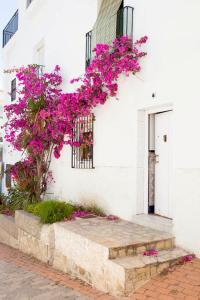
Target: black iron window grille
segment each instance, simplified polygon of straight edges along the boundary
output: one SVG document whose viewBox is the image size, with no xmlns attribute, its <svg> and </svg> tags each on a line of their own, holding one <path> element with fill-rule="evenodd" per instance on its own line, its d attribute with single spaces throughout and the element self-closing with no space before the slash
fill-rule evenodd
<svg viewBox="0 0 200 300">
<path fill-rule="evenodd" d="M 16 99 L 16 78 L 14 78 L 11 82 L 11 101 L 17 100 Z"/>
<path fill-rule="evenodd" d="M 92 55 L 92 31 L 89 31 L 86 35 L 86 67 L 88 67 L 91 61 Z"/>
<path fill-rule="evenodd" d="M 94 168 L 93 163 L 93 138 L 94 120 L 94 116 L 95 115 L 91 114 L 89 116 L 85 116 L 77 118 L 74 125 L 73 134 L 72 158 L 72 168 L 85 169 L 90 169 Z"/>
<path fill-rule="evenodd" d="M 17 10 L 9 22 L 6 26 L 3 31 L 3 47 L 4 47 L 16 32 L 18 29 L 18 10 Z"/>
<path fill-rule="evenodd" d="M 100 31 L 101 33 L 101 43 L 112 43 L 112 42 L 116 37 L 127 36 L 132 39 L 133 37 L 133 16 L 134 8 L 129 6 L 127 6 L 123 7 L 123 1 L 122 4 L 119 9 L 117 13 L 113 15 L 110 19 L 105 21 L 106 22 L 102 24 L 102 28 L 98 28 L 98 35 Z M 95 46 L 92 42 L 93 36 L 91 36 L 97 34 L 97 32 L 95 32 L 91 31 L 86 34 L 86 67 L 88 67 L 92 59 L 92 47 Z"/>
</svg>

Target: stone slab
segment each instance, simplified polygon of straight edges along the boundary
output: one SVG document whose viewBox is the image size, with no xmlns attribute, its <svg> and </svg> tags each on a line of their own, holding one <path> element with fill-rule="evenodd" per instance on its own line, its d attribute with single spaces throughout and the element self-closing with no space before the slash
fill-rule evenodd
<svg viewBox="0 0 200 300">
<path fill-rule="evenodd" d="M 185 256 L 189 254 L 188 252 L 182 249 L 178 248 L 173 248 L 175 249 L 169 250 L 160 251 L 157 256 L 147 256 L 141 255 L 130 257 L 128 257 L 118 258 L 112 261 L 117 264 L 118 264 L 123 267 L 123 268 L 128 270 L 130 269 L 134 269 L 143 268 L 149 265 L 154 264 L 167 262 L 175 260 Z"/>
<path fill-rule="evenodd" d="M 173 239 L 173 235 L 165 232 L 163 232 L 146 227 L 123 220 L 109 221 L 104 218 L 81 219 L 70 222 L 60 223 L 60 225 L 67 230 L 82 236 L 85 238 L 108 248 L 116 248 L 125 247 L 131 245 L 142 245 L 145 243 L 152 243 L 157 241 L 161 241 L 169 239 Z"/>
<path fill-rule="evenodd" d="M 48 245 L 44 244 L 40 239 L 38 239 L 34 236 L 20 229 L 19 230 L 18 234 L 19 244 L 19 249 L 23 252 L 25 253 L 33 256 L 39 260 L 40 260 L 43 262 L 49 263 L 49 262 L 51 258 L 51 253 L 49 253 L 49 249 Z"/>
<path fill-rule="evenodd" d="M 18 235 L 18 229 L 15 223 L 15 221 L 14 217 L 10 216 L 7 216 L 3 214 L 0 214 L 0 228 L 1 228 L 9 234 L 14 238 L 17 239 Z"/>
<path fill-rule="evenodd" d="M 15 238 L 2 228 L 0 226 L 0 242 L 10 246 L 17 249 L 19 248 L 19 244 L 18 239 Z"/>
<path fill-rule="evenodd" d="M 38 239 L 40 239 L 41 232 L 42 226 L 38 217 L 31 214 L 22 210 L 17 210 L 15 213 L 15 222 L 18 227 L 29 234 Z"/>
</svg>

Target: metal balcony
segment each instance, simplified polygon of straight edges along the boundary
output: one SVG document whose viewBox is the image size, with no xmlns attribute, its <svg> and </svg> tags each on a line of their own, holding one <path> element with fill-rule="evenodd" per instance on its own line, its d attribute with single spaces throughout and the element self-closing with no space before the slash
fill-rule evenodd
<svg viewBox="0 0 200 300">
<path fill-rule="evenodd" d="M 16 32 L 18 29 L 18 10 L 17 10 L 6 26 L 3 31 L 3 47 L 5 46 Z"/>
<path fill-rule="evenodd" d="M 125 6 L 127 7 L 120 8 L 117 13 L 117 14 L 114 15 L 101 26 L 101 28 L 98 28 L 98 32 L 101 32 L 101 39 L 100 43 L 106 43 L 110 44 L 116 37 L 118 38 L 122 36 L 128 36 L 129 38 L 133 38 L 133 16 L 134 8 L 129 6 Z M 96 33 L 92 31 L 89 31 L 86 35 L 86 59 L 85 63 L 86 67 L 88 67 L 92 59 L 92 49 L 95 45 L 92 44 L 93 34 L 96 35 Z"/>
<path fill-rule="evenodd" d="M 90 63 L 92 55 L 92 31 L 89 31 L 86 35 L 86 59 L 85 63 L 86 67 L 88 67 Z"/>
<path fill-rule="evenodd" d="M 127 36 L 130 38 L 133 38 L 133 14 L 134 8 L 129 6 L 127 6 L 123 8 L 119 10 L 118 9 L 117 18 L 116 33 L 116 37 Z"/>
</svg>

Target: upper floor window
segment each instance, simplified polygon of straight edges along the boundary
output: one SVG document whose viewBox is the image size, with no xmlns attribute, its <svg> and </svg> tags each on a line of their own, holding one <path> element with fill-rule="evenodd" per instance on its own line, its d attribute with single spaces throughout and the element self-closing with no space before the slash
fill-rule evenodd
<svg viewBox="0 0 200 300">
<path fill-rule="evenodd" d="M 87 169 L 91 169 L 94 167 L 93 164 L 93 128 L 94 116 L 95 115 L 91 114 L 88 116 L 80 117 L 76 119 L 74 126 L 73 133 L 73 142 L 74 144 L 72 148 L 72 168 Z"/>
<path fill-rule="evenodd" d="M 34 62 L 37 67 L 38 71 L 38 76 L 41 76 L 43 73 L 44 69 L 45 53 L 45 45 L 43 40 L 41 40 L 34 48 L 34 54 L 33 58 Z"/>
<path fill-rule="evenodd" d="M 27 0 L 27 9 L 29 6 L 33 1 L 34 0 Z"/>
<path fill-rule="evenodd" d="M 11 82 L 11 101 L 17 100 L 16 99 L 16 78 L 14 78 Z"/>
<path fill-rule="evenodd" d="M 3 47 L 7 44 L 14 34 L 17 32 L 18 28 L 18 10 L 17 10 L 6 26 L 3 31 Z"/>
<path fill-rule="evenodd" d="M 133 12 L 134 8 L 129 6 L 124 6 L 124 1 L 118 0 L 113 1 L 111 0 L 103 0 L 101 5 L 97 19 L 92 31 L 88 32 L 86 35 L 86 67 L 89 65 L 92 59 L 92 50 L 96 45 L 98 43 L 102 43 L 111 44 L 116 37 L 127 36 L 130 38 L 133 38 Z"/>
</svg>

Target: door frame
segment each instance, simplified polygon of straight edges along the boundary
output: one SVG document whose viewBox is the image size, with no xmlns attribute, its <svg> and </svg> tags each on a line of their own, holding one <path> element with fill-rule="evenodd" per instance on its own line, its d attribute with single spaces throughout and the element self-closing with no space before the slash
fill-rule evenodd
<svg viewBox="0 0 200 300">
<path fill-rule="evenodd" d="M 149 153 L 149 122 L 148 122 L 150 113 L 151 114 L 162 113 L 169 111 L 173 111 L 173 105 L 165 105 L 161 106 L 158 106 L 153 108 L 145 109 L 145 118 L 144 122 L 145 122 L 144 126 L 145 130 L 145 148 L 144 167 L 144 201 L 143 205 L 144 209 L 144 214 L 147 214 L 148 216 L 148 175 L 149 167 L 148 163 Z"/>
</svg>

